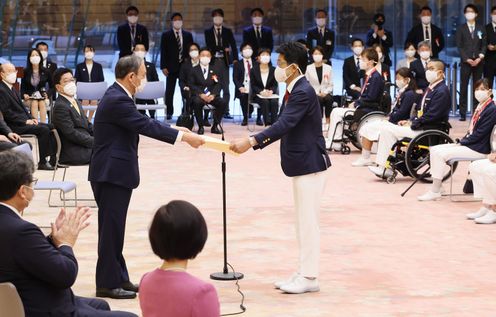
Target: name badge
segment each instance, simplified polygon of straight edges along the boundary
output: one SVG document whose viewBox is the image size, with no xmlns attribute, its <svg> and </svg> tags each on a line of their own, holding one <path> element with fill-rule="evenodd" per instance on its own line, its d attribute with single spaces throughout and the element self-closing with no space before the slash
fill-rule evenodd
<svg viewBox="0 0 496 317">
<path fill-rule="evenodd" d="M 332 41 L 331 40 L 327 40 L 326 43 L 326 45 L 330 45 L 328 46 L 332 45 Z"/>
</svg>

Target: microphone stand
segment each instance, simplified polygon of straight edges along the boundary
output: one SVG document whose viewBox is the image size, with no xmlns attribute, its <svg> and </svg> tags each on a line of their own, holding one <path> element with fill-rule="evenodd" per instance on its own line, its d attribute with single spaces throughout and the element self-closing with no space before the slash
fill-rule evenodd
<svg viewBox="0 0 496 317">
<path fill-rule="evenodd" d="M 239 272 L 228 272 L 227 251 L 227 221 L 226 198 L 226 171 L 225 152 L 222 152 L 222 161 L 221 165 L 222 175 L 222 181 L 223 203 L 223 246 L 224 256 L 223 271 L 221 272 L 213 273 L 210 275 L 210 279 L 224 281 L 237 280 L 241 279 L 245 276 Z M 219 124 L 222 136 L 222 141 L 225 141 L 224 130 L 221 124 Z"/>
</svg>

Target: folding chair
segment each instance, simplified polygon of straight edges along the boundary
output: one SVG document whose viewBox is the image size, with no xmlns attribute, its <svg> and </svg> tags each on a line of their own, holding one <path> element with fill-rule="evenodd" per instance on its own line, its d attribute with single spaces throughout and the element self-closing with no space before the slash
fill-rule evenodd
<svg viewBox="0 0 496 317">
<path fill-rule="evenodd" d="M 154 82 L 147 82 L 142 92 L 137 92 L 135 96 L 137 100 L 138 99 L 147 100 L 152 100 L 159 99 L 164 97 L 165 89 L 165 83 L 162 81 L 158 81 Z M 163 103 L 156 104 L 136 104 L 138 110 L 164 110 L 166 113 L 166 105 Z"/>
<path fill-rule="evenodd" d="M 24 317 L 25 315 L 23 304 L 15 286 L 9 282 L 0 283 L 0 317 Z"/>
<path fill-rule="evenodd" d="M 99 100 L 103 97 L 109 85 L 105 82 L 77 82 L 77 98 L 81 100 Z M 83 106 L 83 110 L 88 111 L 95 111 L 97 108 L 97 106 L 89 105 L 87 106 Z"/>
</svg>

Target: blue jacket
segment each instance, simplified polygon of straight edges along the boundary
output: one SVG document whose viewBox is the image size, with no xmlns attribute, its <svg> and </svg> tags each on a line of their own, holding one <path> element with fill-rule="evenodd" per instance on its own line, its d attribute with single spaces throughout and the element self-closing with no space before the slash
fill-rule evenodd
<svg viewBox="0 0 496 317">
<path fill-rule="evenodd" d="M 281 139 L 280 150 L 282 171 L 289 177 L 305 175 L 326 170 L 331 164 L 325 148 L 325 141 L 322 132 L 322 116 L 318 99 L 315 91 L 309 83 L 306 78 L 300 78 L 294 86 L 286 104 L 282 106 L 279 118 L 275 124 L 254 136 L 258 144 L 254 149 L 261 149 L 278 140 Z"/>
<path fill-rule="evenodd" d="M 475 151 L 484 154 L 489 154 L 491 151 L 491 146 L 490 142 L 491 134 L 493 129 L 496 124 L 496 105 L 492 101 L 482 112 L 479 118 L 474 127 L 472 134 L 467 134 L 464 138 L 460 140 L 460 144 L 466 146 Z"/>
<path fill-rule="evenodd" d="M 410 89 L 405 91 L 399 96 L 395 106 L 392 110 L 391 114 L 389 116 L 389 122 L 396 124 L 400 121 L 409 119 L 411 114 L 412 109 L 415 104 L 419 102 L 420 95 L 413 90 Z"/>
<path fill-rule="evenodd" d="M 378 110 L 382 96 L 384 92 L 384 88 L 385 82 L 383 77 L 378 71 L 374 71 L 371 75 L 367 82 L 366 86 L 359 98 L 355 102 L 356 108 L 368 109 L 373 110 Z"/>
<path fill-rule="evenodd" d="M 420 118 L 416 116 L 411 119 L 412 123 L 411 128 L 413 130 L 430 129 L 443 122 L 448 122 L 451 105 L 451 100 L 450 91 L 443 80 L 435 86 L 432 90 L 427 93 L 423 110 L 423 114 Z M 421 110 L 422 98 L 421 96 L 416 108 L 417 111 Z"/>
<path fill-rule="evenodd" d="M 134 102 L 119 84 L 115 83 L 106 91 L 99 104 L 94 121 L 94 143 L 92 156 L 89 169 L 89 182 L 106 182 L 129 188 L 135 188 L 139 185 L 138 146 L 140 134 L 169 143 L 174 144 L 177 137 L 178 131 L 166 124 L 145 116 L 138 112 Z"/>
</svg>

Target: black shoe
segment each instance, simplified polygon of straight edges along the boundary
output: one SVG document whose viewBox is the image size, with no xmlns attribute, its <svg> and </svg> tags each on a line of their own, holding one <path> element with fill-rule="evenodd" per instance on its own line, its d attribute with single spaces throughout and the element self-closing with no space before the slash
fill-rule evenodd
<svg viewBox="0 0 496 317">
<path fill-rule="evenodd" d="M 54 171 L 52 170 L 56 169 L 51 165 L 48 163 L 42 163 L 38 164 L 38 170 Z"/>
<path fill-rule="evenodd" d="M 129 281 L 125 282 L 120 286 L 126 291 L 128 291 L 138 293 L 139 291 L 139 285 L 137 284 L 132 283 Z"/>
<path fill-rule="evenodd" d="M 217 124 L 215 124 L 211 129 L 211 133 L 214 134 L 221 134 L 221 133 L 220 129 L 219 129 Z"/>
<path fill-rule="evenodd" d="M 241 126 L 247 126 L 248 122 L 248 120 L 247 119 L 243 119 L 242 124 L 241 122 Z"/>
<path fill-rule="evenodd" d="M 207 120 L 209 119 L 205 119 L 204 122 L 204 126 L 207 127 L 211 127 L 211 125 L 209 121 Z"/>
<path fill-rule="evenodd" d="M 96 293 L 96 297 L 106 297 L 116 299 L 132 299 L 136 298 L 136 293 L 131 291 L 127 291 L 122 288 L 108 289 L 110 288 L 97 288 Z"/>
<path fill-rule="evenodd" d="M 463 121 L 461 122 L 466 121 L 466 116 L 465 115 L 461 115 L 459 121 Z"/>
<path fill-rule="evenodd" d="M 166 119 L 167 117 L 167 120 L 171 120 L 172 119 L 172 115 L 167 115 Z"/>
<path fill-rule="evenodd" d="M 197 133 L 199 135 L 203 135 L 204 133 L 204 128 L 203 127 L 199 127 Z"/>
<path fill-rule="evenodd" d="M 225 113 L 227 114 L 224 114 L 223 118 L 228 119 L 233 119 L 233 118 L 229 113 Z"/>
<path fill-rule="evenodd" d="M 263 126 L 263 123 L 261 119 L 257 119 L 256 124 L 258 126 Z"/>
<path fill-rule="evenodd" d="M 463 193 L 468 194 L 473 194 L 474 192 L 473 185 L 473 181 L 471 179 L 467 179 L 464 185 L 463 189 Z"/>
</svg>

